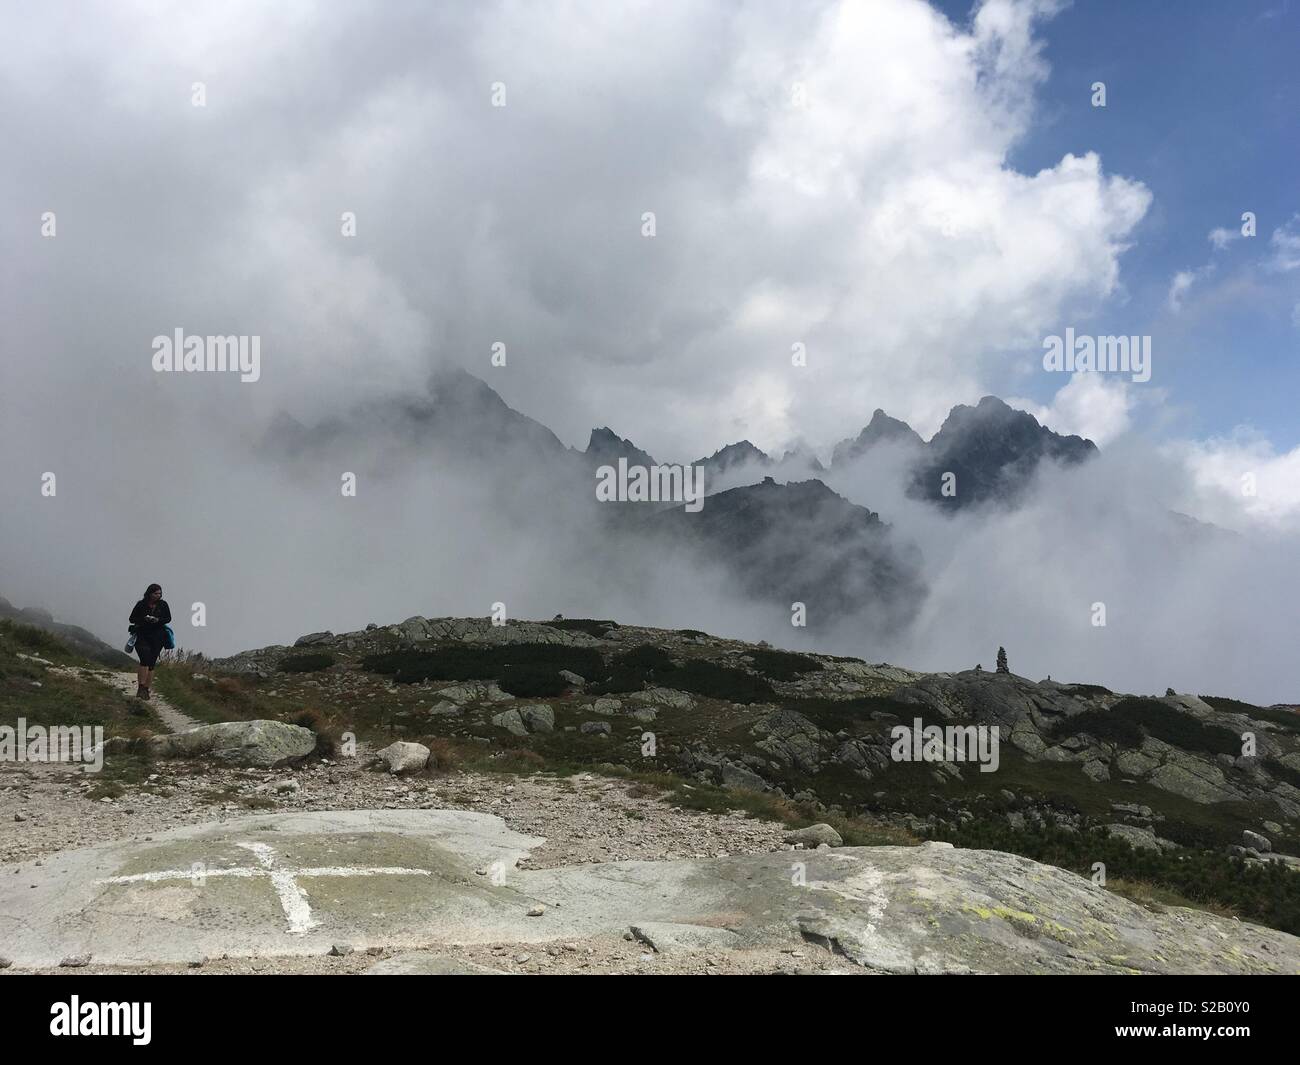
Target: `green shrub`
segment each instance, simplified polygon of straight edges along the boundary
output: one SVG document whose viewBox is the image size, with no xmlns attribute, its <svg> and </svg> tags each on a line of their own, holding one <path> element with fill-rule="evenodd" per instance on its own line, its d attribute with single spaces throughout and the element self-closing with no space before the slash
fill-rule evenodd
<svg viewBox="0 0 1300 1065">
<path fill-rule="evenodd" d="M 534 667 L 547 669 L 552 675 L 566 669 L 588 679 L 605 673 L 603 655 L 596 649 L 571 647 L 560 645 L 524 643 L 489 647 L 450 644 L 429 651 L 409 649 L 366 655 L 361 666 L 368 671 L 392 676 L 397 683 L 419 683 L 426 680 L 458 681 L 463 680 L 500 680 L 508 667 Z"/>
<path fill-rule="evenodd" d="M 603 678 L 587 685 L 586 692 L 595 695 L 611 695 L 636 692 L 645 689 L 647 682 L 647 674 L 645 670 L 620 666 L 616 666 L 611 668 Z"/>
<path fill-rule="evenodd" d="M 1195 903 L 1231 908 L 1244 918 L 1295 934 L 1300 932 L 1300 877 L 1279 862 L 1252 866 L 1219 850 L 1183 850 L 1167 853 L 1139 849 L 1095 826 L 1073 833 L 1049 824 L 1018 831 L 999 821 L 977 819 L 965 825 L 946 823 L 931 835 L 959 846 L 1007 851 L 1089 876 L 1094 862 L 1104 862 L 1109 878 L 1146 881 L 1174 891 Z M 1217 844 L 1217 837 L 1186 825 L 1161 823 L 1157 834 Z"/>
<path fill-rule="evenodd" d="M 1300 772 L 1277 760 L 1271 759 L 1265 759 L 1263 763 L 1265 769 L 1277 779 L 1285 781 L 1295 787 L 1300 788 Z"/>
<path fill-rule="evenodd" d="M 849 699 L 809 698 L 784 700 L 783 705 L 809 719 L 822 728 L 832 732 L 843 730 L 855 731 L 855 727 L 874 721 L 872 715 L 886 714 L 894 716 L 910 727 L 915 717 L 925 718 L 929 712 L 923 707 L 900 703 L 887 696 L 861 696 Z"/>
<path fill-rule="evenodd" d="M 312 756 L 329 759 L 335 755 L 341 736 L 332 723 L 320 712 L 311 708 L 305 708 L 289 716 L 289 723 L 305 728 L 314 733 L 316 737 L 316 745 Z"/>
<path fill-rule="evenodd" d="M 654 645 L 642 644 L 614 658 L 614 666 L 634 670 L 652 671 L 657 673 L 672 671 L 678 667 L 666 650 Z"/>
<path fill-rule="evenodd" d="M 559 676 L 559 671 L 547 667 L 528 665 L 517 666 L 513 665 L 503 668 L 498 684 L 502 690 L 517 697 L 548 697 L 561 695 L 570 687 L 569 683 Z"/>
<path fill-rule="evenodd" d="M 293 673 L 307 673 L 320 671 L 332 667 L 336 661 L 334 655 L 329 652 L 316 652 L 296 655 L 287 657 L 281 661 L 278 668 L 280 672 Z"/>
<path fill-rule="evenodd" d="M 1239 756 L 1241 752 L 1241 735 L 1225 728 L 1204 724 L 1190 714 L 1154 699 L 1131 698 L 1115 703 L 1111 712 L 1130 714 L 1154 737 L 1184 749 Z"/>
<path fill-rule="evenodd" d="M 1244 714 L 1253 719 L 1265 721 L 1279 725 L 1291 732 L 1300 733 L 1300 712 L 1258 706 L 1227 697 L 1203 696 L 1199 697 L 1216 710 L 1227 713 L 1237 713 Z"/>
<path fill-rule="evenodd" d="M 608 669 L 595 678 L 587 677 L 594 682 L 587 687 L 589 693 L 598 695 L 617 694 L 640 691 L 650 684 L 660 684 L 676 686 L 668 674 L 674 674 L 678 667 L 667 652 L 658 646 L 642 644 L 635 647 L 615 657 Z"/>
<path fill-rule="evenodd" d="M 766 680 L 741 670 L 698 659 L 689 661 L 672 673 L 671 687 L 705 697 L 714 698 L 734 703 L 750 703 L 776 701 L 776 694 Z"/>
<path fill-rule="evenodd" d="M 1114 694 L 1111 690 L 1100 685 L 1081 683 L 1072 683 L 1064 686 L 1070 694 L 1076 694 L 1090 696 L 1110 695 Z"/>
<path fill-rule="evenodd" d="M 1137 720 L 1132 716 L 1109 709 L 1093 708 L 1056 722 L 1050 730 L 1050 738 L 1055 742 L 1085 733 L 1103 742 L 1115 743 L 1128 748 L 1139 748 L 1145 738 Z"/>
<path fill-rule="evenodd" d="M 547 626 L 566 631 L 578 631 L 597 638 L 602 637 L 607 630 L 619 628 L 619 624 L 611 620 L 581 619 L 559 619 L 541 623 Z"/>
<path fill-rule="evenodd" d="M 756 669 L 765 676 L 778 681 L 788 681 L 796 679 L 805 673 L 819 671 L 824 668 L 822 662 L 807 656 L 788 652 L 758 648 L 749 653 Z"/>
<path fill-rule="evenodd" d="M 30 652 L 69 656 L 73 653 L 64 642 L 50 632 L 32 625 L 5 620 L 0 622 L 0 633 L 9 638 Z"/>
<path fill-rule="evenodd" d="M 1229 729 L 1204 724 L 1191 715 L 1156 699 L 1131 697 L 1120 700 L 1108 709 L 1091 709 L 1058 722 L 1050 732 L 1054 740 L 1086 733 L 1100 740 L 1132 748 L 1140 747 L 1146 734 L 1180 748 L 1210 753 L 1224 753 L 1236 756 L 1241 754 L 1241 737 Z"/>
</svg>

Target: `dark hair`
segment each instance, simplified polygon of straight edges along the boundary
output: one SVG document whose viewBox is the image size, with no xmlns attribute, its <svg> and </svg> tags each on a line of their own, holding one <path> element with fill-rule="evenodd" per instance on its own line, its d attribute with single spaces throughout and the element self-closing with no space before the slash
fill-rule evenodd
<svg viewBox="0 0 1300 1065">
<path fill-rule="evenodd" d="M 151 583 L 146 589 L 142 597 L 142 601 L 147 601 L 149 597 L 154 590 L 161 592 L 162 590 L 160 585 L 156 583 Z"/>
</svg>

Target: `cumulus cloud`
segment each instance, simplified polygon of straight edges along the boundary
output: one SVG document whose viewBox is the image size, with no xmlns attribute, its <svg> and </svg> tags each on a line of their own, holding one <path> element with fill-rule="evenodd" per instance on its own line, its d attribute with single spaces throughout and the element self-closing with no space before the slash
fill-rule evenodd
<svg viewBox="0 0 1300 1065">
<path fill-rule="evenodd" d="M 739 5 L 693 3 L 534 5 L 356 5 L 298 2 L 168 8 L 129 2 L 80 8 L 76 18 L 37 4 L 11 20 L 0 46 L 0 134 L 6 145 L 0 232 L 10 267 L 0 297 L 0 391 L 0 487 L 12 506 L 0 545 L 1 593 L 113 634 L 143 580 L 160 579 L 177 604 L 206 600 L 211 623 L 191 641 L 213 653 L 414 614 L 481 614 L 502 599 L 514 616 L 585 613 L 790 641 L 789 624 L 758 620 L 718 573 L 625 552 L 546 500 L 546 484 L 525 493 L 457 471 L 415 447 L 378 454 L 364 424 L 345 422 L 329 463 L 304 472 L 260 441 L 277 412 L 312 421 L 414 390 L 440 362 L 463 365 L 572 445 L 606 423 L 664 461 L 696 458 L 741 435 L 770 450 L 801 435 L 818 449 L 856 433 L 879 406 L 930 436 L 955 402 L 971 402 L 1026 363 L 1037 369 L 1042 333 L 1116 294 L 1123 253 L 1152 198 L 1140 181 L 1109 173 L 1087 145 L 1031 173 L 1009 162 L 1034 121 L 1035 96 L 1047 72 L 1041 27 L 1060 5 L 1042 0 L 987 0 L 960 26 L 919 0 Z M 943 668 L 989 659 L 987 614 L 1006 616 L 1020 667 L 1119 684 L 1204 655 L 1214 636 L 1138 650 L 1143 617 L 1176 635 L 1192 588 L 1154 549 L 1123 552 L 1146 528 L 1119 520 L 1189 494 L 1217 498 L 1234 460 L 1198 456 L 1208 475 L 1187 490 L 1187 466 L 1169 458 L 1170 484 L 1105 454 L 1087 482 L 1063 481 L 1021 514 L 953 522 L 906 497 L 888 462 L 832 480 L 922 543 L 934 592 L 915 631 L 869 649 L 846 627 L 836 649 Z M 152 373 L 150 340 L 181 326 L 192 333 L 262 337 L 261 381 Z M 1124 449 L 1138 392 L 1095 375 L 1077 375 L 1035 413 L 1049 425 Z M 1082 629 L 1088 601 L 1128 596 L 1128 628 L 1104 648 Z M 1270 471 L 1290 475 L 1282 457 L 1256 452 L 1268 522 L 1291 520 Z M 364 473 L 356 500 L 340 501 L 339 472 Z M 45 500 L 35 488 L 43 470 L 59 473 L 59 496 Z M 40 237 L 43 211 L 58 215 L 57 238 Z M 505 344 L 506 366 L 490 364 L 495 343 Z"/>
<path fill-rule="evenodd" d="M 74 23 L 28 11 L 7 39 L 2 129 L 15 163 L 0 180 L 8 201 L 26 204 L 32 217 L 6 216 L 6 243 L 32 247 L 38 210 L 60 211 L 60 237 L 40 250 L 51 273 L 18 280 L 18 305 L 41 306 L 58 280 L 59 304 L 77 303 L 83 314 L 23 331 L 72 362 L 115 356 L 99 385 L 125 397 L 146 384 L 148 339 L 173 328 L 263 335 L 265 376 L 253 400 L 176 387 L 167 399 L 241 418 L 282 408 L 306 417 L 397 388 L 418 387 L 435 359 L 487 374 L 493 342 L 510 353 L 493 384 L 577 444 L 592 424 L 613 424 L 656 454 L 691 455 L 713 451 L 725 426 L 770 447 L 818 424 L 827 443 L 858 430 L 864 412 L 881 405 L 930 433 L 954 403 L 977 396 L 1003 353 L 1036 341 L 1063 309 L 1104 299 L 1117 285 L 1121 252 L 1151 198 L 1141 183 L 1105 173 L 1096 154 L 1068 155 L 1034 174 L 1017 171 L 1007 157 L 1032 122 L 1034 91 L 1047 73 L 1038 29 L 1058 3 L 989 0 L 959 27 L 919 0 L 825 1 L 792 7 L 661 4 L 642 7 L 578 5 L 562 20 L 543 7 L 497 4 L 425 9 L 316 4 L 168 10 L 130 3 L 85 11 Z M 356 213 L 357 236 L 340 235 L 342 212 Z M 793 344 L 806 345 L 808 367 L 790 365 Z M 641 236 L 643 213 L 655 213 L 656 236 Z M 193 83 L 204 83 L 206 107 L 191 106 Z M 501 83 L 507 106 L 492 107 L 492 85 Z M 44 372 L 30 365 L 16 371 L 25 383 Z"/>
<path fill-rule="evenodd" d="M 1175 314 L 1182 310 L 1185 299 L 1192 286 L 1214 272 L 1214 266 L 1211 264 L 1198 269 L 1179 271 L 1175 275 L 1171 282 L 1167 297 L 1166 304 L 1169 310 Z"/>
<path fill-rule="evenodd" d="M 1207 238 L 1216 250 L 1223 250 L 1233 242 L 1245 237 L 1240 228 L 1231 228 L 1217 227 L 1210 231 Z"/>
<path fill-rule="evenodd" d="M 1107 445 L 1130 429 L 1136 398 L 1134 386 L 1119 378 L 1112 379 L 1100 373 L 1075 373 L 1046 406 L 1022 399 L 1008 399 L 1009 404 L 1032 414 L 1043 424 L 1060 433 L 1077 435 L 1090 439 L 1100 446 Z"/>
<path fill-rule="evenodd" d="M 1201 511 L 1211 520 L 1231 528 L 1263 526 L 1279 530 L 1300 531 L 1300 447 L 1279 453 L 1268 440 L 1245 427 L 1228 436 L 1195 442 L 1182 442 L 1169 445 L 1169 451 L 1181 457 L 1191 472 Z"/>
<path fill-rule="evenodd" d="M 1270 239 L 1271 256 L 1268 267 L 1279 272 L 1289 272 L 1300 268 L 1300 214 L 1296 214 L 1287 223 L 1273 230 Z"/>
</svg>

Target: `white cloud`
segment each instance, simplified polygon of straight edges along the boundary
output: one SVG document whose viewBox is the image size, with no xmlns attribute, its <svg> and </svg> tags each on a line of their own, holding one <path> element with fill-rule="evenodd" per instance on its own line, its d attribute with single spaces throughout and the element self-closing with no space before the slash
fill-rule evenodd
<svg viewBox="0 0 1300 1065">
<path fill-rule="evenodd" d="M 1167 304 L 1170 310 L 1177 312 L 1181 310 L 1183 298 L 1197 278 L 1198 271 L 1180 271 L 1174 277 L 1171 283 L 1167 299 Z"/>
<path fill-rule="evenodd" d="M 1008 399 L 1009 404 L 1032 414 L 1043 424 L 1061 434 L 1074 434 L 1090 439 L 1100 446 L 1105 446 L 1120 437 L 1130 428 L 1132 411 L 1137 401 L 1132 385 L 1121 379 L 1109 379 L 1100 373 L 1076 373 L 1054 396 L 1051 403 L 1045 406 L 1021 399 Z"/>
<path fill-rule="evenodd" d="M 1288 452 L 1278 453 L 1271 443 L 1258 434 L 1242 427 L 1228 437 L 1171 445 L 1170 451 L 1181 456 L 1192 476 L 1194 486 L 1199 495 L 1199 511 L 1209 520 L 1234 528 L 1255 525 L 1300 530 L 1300 446 Z"/>
<path fill-rule="evenodd" d="M 1269 264 L 1271 269 L 1281 272 L 1287 272 L 1300 268 L 1300 214 L 1297 214 L 1282 226 L 1274 230 L 1270 239 L 1272 254 Z"/>
<path fill-rule="evenodd" d="M 1244 235 L 1239 228 L 1232 228 L 1217 227 L 1208 233 L 1208 238 L 1216 250 L 1223 250 L 1231 243 L 1237 240 L 1242 239 Z"/>
<path fill-rule="evenodd" d="M 261 402 L 311 417 L 385 390 L 422 387 L 432 354 L 462 363 L 573 443 L 606 422 L 656 454 L 691 456 L 715 451 L 721 427 L 770 447 L 802 432 L 819 445 L 856 433 L 878 405 L 932 433 L 953 404 L 982 393 L 1003 358 L 1036 363 L 1042 332 L 1116 291 L 1121 253 L 1152 198 L 1143 184 L 1105 173 L 1096 154 L 1069 155 L 1032 175 L 1012 168 L 1007 157 L 1031 126 L 1035 92 L 1046 73 L 1039 25 L 1061 5 L 1032 0 L 989 0 L 960 28 L 920 0 L 826 1 L 782 7 L 669 3 L 631 7 L 579 4 L 561 21 L 546 7 L 506 4 L 406 9 L 297 4 L 273 11 L 250 6 L 227 18 L 116 5 L 88 10 L 70 32 L 61 20 L 31 18 L 5 51 L 26 56 L 0 127 L 14 159 L 39 159 L 48 129 L 118 129 L 117 141 L 67 136 L 54 182 L 43 168 L 10 167 L 1 193 L 20 201 L 34 188 L 99 220 L 96 241 L 114 254 L 114 276 L 67 263 L 63 290 L 85 313 L 33 338 L 34 346 L 94 355 L 116 320 L 123 350 L 144 321 L 147 337 L 174 326 L 178 312 L 214 316 L 213 330 L 266 335 Z M 508 370 L 491 371 L 486 358 L 495 339 L 509 346 Z M 358 237 L 339 238 L 340 211 L 357 211 Z M 190 108 L 189 83 L 207 81 L 209 107 Z M 656 211 L 658 236 L 640 237 L 640 214 Z M 489 85 L 506 83 L 507 107 L 489 106 Z M 808 367 L 789 365 L 793 342 L 807 344 Z M 142 229 L 137 216 L 168 220 Z M 104 92 L 80 91 L 90 77 Z"/>
</svg>

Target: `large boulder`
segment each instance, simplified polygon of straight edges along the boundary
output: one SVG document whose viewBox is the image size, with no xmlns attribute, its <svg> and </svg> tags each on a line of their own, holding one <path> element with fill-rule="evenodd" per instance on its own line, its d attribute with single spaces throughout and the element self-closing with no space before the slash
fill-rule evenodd
<svg viewBox="0 0 1300 1065">
<path fill-rule="evenodd" d="M 328 643 L 334 638 L 334 634 L 329 631 L 323 631 L 304 635 L 294 642 L 294 646 L 299 647 L 310 646 Z"/>
<path fill-rule="evenodd" d="M 631 700 L 642 703 L 666 706 L 676 709 L 688 710 L 693 708 L 694 702 L 690 695 L 678 690 L 659 687 L 652 687 L 643 691 L 632 693 L 626 697 Z"/>
<path fill-rule="evenodd" d="M 722 785 L 727 788 L 737 788 L 758 791 L 765 791 L 770 789 L 771 785 L 760 775 L 747 767 L 731 762 L 723 762 L 720 773 Z"/>
<path fill-rule="evenodd" d="M 385 764 L 389 772 L 395 774 L 423 770 L 427 765 L 431 753 L 428 747 L 420 743 L 397 741 L 377 753 L 377 757 Z"/>
<path fill-rule="evenodd" d="M 512 708 L 491 717 L 491 723 L 517 736 L 528 736 L 528 730 L 518 709 Z"/>
<path fill-rule="evenodd" d="M 754 725 L 752 731 L 761 737 L 755 745 L 783 764 L 808 773 L 816 773 L 828 757 L 823 745 L 830 743 L 833 737 L 801 714 L 787 709 L 778 709 L 767 714 Z"/>
<path fill-rule="evenodd" d="M 812 848 L 825 844 L 832 847 L 839 847 L 843 845 L 842 837 L 831 825 L 824 823 L 819 823 L 786 833 L 783 838 L 785 842 Z"/>
<path fill-rule="evenodd" d="M 150 744 L 155 757 L 207 758 L 230 765 L 267 768 L 283 765 L 310 755 L 316 746 L 316 735 L 303 727 L 275 720 L 227 721 L 169 735 L 151 737 Z"/>
<path fill-rule="evenodd" d="M 529 732 L 554 732 L 555 722 L 554 712 L 551 706 L 544 704 L 535 704 L 517 708 L 523 723 Z"/>
</svg>

